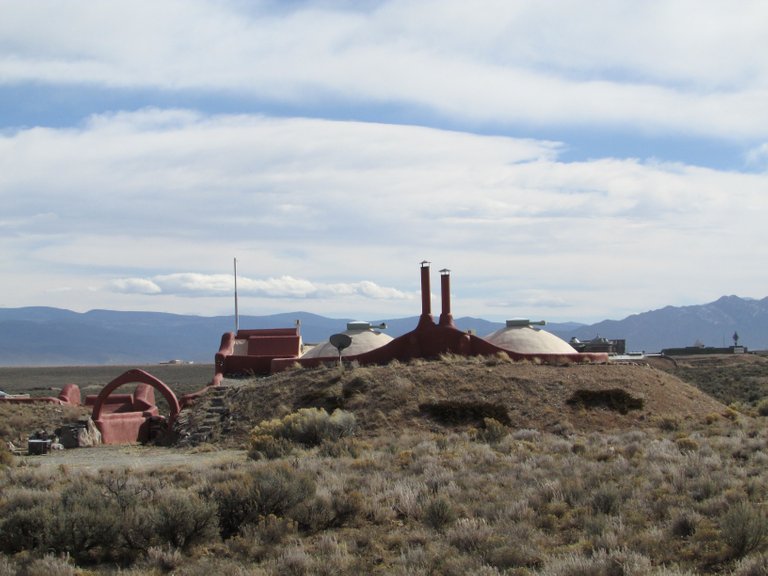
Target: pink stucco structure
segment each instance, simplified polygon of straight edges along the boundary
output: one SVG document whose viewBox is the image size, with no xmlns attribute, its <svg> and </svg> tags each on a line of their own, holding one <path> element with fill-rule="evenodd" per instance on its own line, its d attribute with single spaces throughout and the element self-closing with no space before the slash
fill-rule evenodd
<svg viewBox="0 0 768 576">
<path fill-rule="evenodd" d="M 135 369 L 126 372 L 116 378 L 104 387 L 93 403 L 92 419 L 101 433 L 103 444 L 114 444 L 144 442 L 150 440 L 150 430 L 153 422 L 164 422 L 168 430 L 172 428 L 181 408 L 176 396 L 168 386 L 155 377 L 141 370 Z M 155 389 L 161 393 L 170 407 L 170 413 L 167 420 L 159 415 L 154 396 Z M 111 394 L 120 387 L 131 383 L 138 383 L 134 393 L 115 395 Z"/>
</svg>

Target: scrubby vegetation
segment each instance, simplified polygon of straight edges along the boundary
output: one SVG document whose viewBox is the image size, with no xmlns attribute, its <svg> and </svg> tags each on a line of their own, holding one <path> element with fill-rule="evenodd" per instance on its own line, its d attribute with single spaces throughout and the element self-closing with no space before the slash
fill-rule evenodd
<svg viewBox="0 0 768 576">
<path fill-rule="evenodd" d="M 727 405 L 733 404 L 768 411 L 768 405 L 764 401 L 768 396 L 768 356 L 751 354 L 742 356 L 689 356 L 677 358 L 675 365 L 666 367 L 669 371 L 682 379 L 695 385 L 699 388 Z"/>
<path fill-rule="evenodd" d="M 193 453 L 188 464 L 149 469 L 48 467 L 41 458 L 22 460 L 0 455 L 0 574 L 36 574 L 321 575 L 335 574 L 576 576 L 724 574 L 747 576 L 768 574 L 768 496 L 766 419 L 756 411 L 716 404 L 679 381 L 646 367 L 525 367 L 499 359 L 489 361 L 446 359 L 437 364 L 294 371 L 278 377 L 234 384 L 228 406 L 248 425 L 247 435 L 220 440 L 245 439 L 238 456 L 207 467 L 196 466 Z"/>
<path fill-rule="evenodd" d="M 179 467 L 140 473 L 124 470 L 83 471 L 11 466 L 1 472 L 0 541 L 7 569 L 43 570 L 43 564 L 65 575 L 70 567 L 120 567 L 122 574 L 457 574 L 676 574 L 719 572 L 765 575 L 768 522 L 763 504 L 768 496 L 765 447 L 768 437 L 763 425 L 740 416 L 734 421 L 722 418 L 690 428 L 560 435 L 529 429 L 512 429 L 489 419 L 484 426 L 460 433 L 413 433 L 362 440 L 332 431 L 306 441 L 305 428 L 316 418 L 330 421 L 332 417 L 306 411 L 259 427 L 254 431 L 283 430 L 277 435 L 292 447 L 289 455 L 268 460 L 245 458 L 200 471 Z M 334 443 L 354 444 L 354 451 L 330 449 Z"/>
</svg>

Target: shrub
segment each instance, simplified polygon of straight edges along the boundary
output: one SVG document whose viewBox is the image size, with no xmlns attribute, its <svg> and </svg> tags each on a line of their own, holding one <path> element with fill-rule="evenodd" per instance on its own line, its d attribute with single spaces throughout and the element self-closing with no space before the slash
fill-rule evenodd
<svg viewBox="0 0 768 576">
<path fill-rule="evenodd" d="M 343 491 L 334 492 L 331 497 L 331 505 L 335 515 L 334 522 L 334 526 L 341 526 L 351 522 L 356 518 L 362 514 L 365 502 L 363 495 L 358 491 L 351 491 L 341 490 Z"/>
<path fill-rule="evenodd" d="M 253 475 L 253 480 L 257 495 L 256 502 L 260 515 L 274 514 L 278 516 L 285 515 L 297 505 L 314 496 L 316 487 L 314 482 L 308 473 L 299 471 L 286 464 L 280 464 L 257 469 Z"/>
<path fill-rule="evenodd" d="M 41 558 L 34 559 L 20 570 L 13 574 L 22 574 L 25 576 L 74 576 L 79 573 L 73 565 L 69 562 L 67 558 L 60 558 L 50 554 L 46 554 Z"/>
<path fill-rule="evenodd" d="M 253 524 L 258 521 L 259 513 L 257 499 L 257 489 L 251 479 L 246 477 L 230 479 L 218 485 L 213 492 L 213 498 L 216 503 L 221 538 L 227 539 L 239 533 L 242 526 L 249 523 Z"/>
<path fill-rule="evenodd" d="M 335 516 L 330 498 L 323 496 L 317 496 L 309 500 L 303 502 L 296 507 L 292 515 L 296 520 L 303 531 L 309 533 L 315 533 L 328 528 L 333 524 Z"/>
<path fill-rule="evenodd" d="M 300 544 L 286 549 L 277 561 L 277 573 L 287 576 L 303 576 L 311 572 L 314 565 L 312 558 Z"/>
<path fill-rule="evenodd" d="M 345 457 L 358 458 L 364 452 L 367 447 L 365 443 L 353 438 L 340 438 L 339 440 L 333 441 L 327 440 L 322 442 L 317 453 L 321 456 L 333 458 L 340 458 Z"/>
<path fill-rule="evenodd" d="M 316 545 L 316 551 L 317 565 L 314 572 L 318 576 L 338 576 L 345 573 L 351 561 L 351 556 L 348 551 L 346 544 L 337 540 L 335 536 L 326 534 L 321 536 Z"/>
<path fill-rule="evenodd" d="M 293 443 L 309 447 L 317 446 L 328 440 L 335 441 L 353 434 L 356 427 L 356 420 L 354 414 L 338 409 L 330 415 L 322 408 L 303 408 L 280 419 L 275 419 L 261 422 L 251 433 L 251 446 L 249 455 L 256 460 L 262 457 L 271 458 L 283 456 L 290 452 Z"/>
<path fill-rule="evenodd" d="M 768 557 L 762 554 L 759 554 L 754 556 L 748 557 L 741 560 L 737 563 L 732 573 L 732 576 L 768 576 Z"/>
<path fill-rule="evenodd" d="M 484 519 L 468 518 L 462 518 L 457 521 L 452 528 L 448 531 L 447 536 L 449 543 L 459 550 L 466 553 L 485 553 L 489 548 L 493 534 L 493 530 Z"/>
<path fill-rule="evenodd" d="M 757 407 L 757 411 L 760 416 L 768 416 L 768 398 L 764 398 L 758 402 Z"/>
<path fill-rule="evenodd" d="M 612 484 L 602 484 L 597 487 L 592 497 L 591 506 L 593 512 L 608 515 L 616 514 L 619 510 L 621 500 L 619 492 L 616 486 Z"/>
<path fill-rule="evenodd" d="M 13 455 L 4 442 L 0 441 L 0 467 L 4 467 L 11 466 L 14 462 L 14 457 Z"/>
<path fill-rule="evenodd" d="M 487 417 L 483 419 L 483 427 L 479 433 L 479 438 L 483 441 L 493 445 L 497 444 L 505 438 L 509 432 L 509 428 L 496 419 Z"/>
<path fill-rule="evenodd" d="M 555 558 L 551 561 L 547 562 L 540 574 L 547 576 L 611 576 L 647 574 L 651 573 L 650 561 L 644 556 L 633 552 L 621 550 L 599 550 L 589 557 L 573 553 L 569 553 Z"/>
<path fill-rule="evenodd" d="M 680 511 L 672 516 L 670 523 L 670 532 L 673 537 L 678 538 L 686 538 L 691 536 L 695 533 L 698 520 L 698 515 L 689 511 Z"/>
<path fill-rule="evenodd" d="M 488 556 L 488 563 L 500 570 L 504 570 L 520 568 L 540 568 L 543 563 L 540 553 L 529 543 L 516 543 L 509 545 L 503 545 L 492 549 Z"/>
<path fill-rule="evenodd" d="M 3 552 L 12 554 L 26 550 L 45 550 L 52 539 L 52 532 L 51 528 L 54 522 L 53 510 L 48 506 L 43 504 L 26 508 L 17 508 L 5 513 L 0 526 L 0 547 Z"/>
<path fill-rule="evenodd" d="M 752 552 L 762 549 L 768 540 L 768 520 L 764 514 L 750 503 L 743 501 L 735 504 L 725 512 L 721 519 L 720 526 L 721 535 L 724 542 L 728 547 L 732 558 L 741 558 Z"/>
<path fill-rule="evenodd" d="M 250 444 L 249 457 L 255 460 L 266 459 L 275 459 L 290 455 L 294 448 L 294 444 L 285 438 L 277 437 L 267 434 L 258 434 L 254 432 L 250 439 Z"/>
<path fill-rule="evenodd" d="M 457 515 L 454 508 L 448 500 L 442 497 L 438 497 L 430 501 L 425 508 L 423 514 L 423 521 L 429 526 L 438 531 L 442 531 L 456 521 Z"/>
<path fill-rule="evenodd" d="M 680 427 L 680 423 L 678 419 L 673 417 L 665 416 L 658 421 L 658 425 L 659 429 L 664 431 L 669 432 L 677 431 Z"/>
<path fill-rule="evenodd" d="M 155 504 L 157 511 L 155 530 L 159 538 L 168 545 L 179 549 L 186 550 L 192 546 L 206 542 L 216 535 L 218 528 L 215 503 L 204 500 L 194 492 L 178 490 L 171 490 L 161 494 Z"/>
<path fill-rule="evenodd" d="M 70 485 L 63 493 L 58 508 L 54 511 L 55 523 L 52 547 L 59 552 L 69 554 L 80 562 L 90 562 L 99 561 L 107 557 L 115 550 L 119 532 L 118 527 L 122 516 L 117 508 L 106 501 L 97 486 L 89 482 Z"/>
<path fill-rule="evenodd" d="M 214 488 L 213 498 L 217 506 L 219 524 L 221 535 L 225 539 L 237 534 L 243 524 L 256 524 L 261 516 L 272 514 L 278 517 L 285 516 L 299 505 L 313 497 L 315 493 L 315 483 L 307 473 L 297 471 L 286 464 L 277 464 L 254 469 L 250 475 L 244 475 L 227 481 Z"/>
<path fill-rule="evenodd" d="M 147 554 L 150 549 L 158 544 L 156 529 L 158 513 L 154 505 L 149 504 L 144 506 L 136 505 L 124 511 L 121 515 L 121 521 L 119 525 L 119 533 L 122 546 L 121 554 L 124 560 L 131 562 L 136 560 L 135 553 Z"/>
<path fill-rule="evenodd" d="M 272 513 L 264 517 L 260 517 L 258 523 L 253 527 L 252 532 L 254 536 L 258 537 L 259 541 L 263 543 L 274 544 L 279 544 L 289 536 L 295 535 L 298 527 L 296 521 L 288 518 L 279 518 Z"/>
<path fill-rule="evenodd" d="M 183 562 L 183 556 L 180 551 L 169 546 L 165 548 L 157 547 L 153 547 L 148 550 L 146 559 L 144 563 L 148 568 L 155 568 L 163 572 L 170 572 L 176 570 Z"/>
<path fill-rule="evenodd" d="M 681 452 L 696 452 L 699 448 L 699 443 L 695 440 L 687 436 L 685 436 L 676 440 L 676 443 Z"/>
<path fill-rule="evenodd" d="M 15 563 L 7 557 L 3 555 L 0 558 L 0 576 L 17 576 L 17 567 Z"/>
</svg>

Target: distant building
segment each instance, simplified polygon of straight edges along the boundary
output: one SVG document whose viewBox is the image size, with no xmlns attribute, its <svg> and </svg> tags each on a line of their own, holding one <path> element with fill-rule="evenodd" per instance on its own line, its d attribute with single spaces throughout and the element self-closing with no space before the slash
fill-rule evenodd
<svg viewBox="0 0 768 576">
<path fill-rule="evenodd" d="M 577 352 L 584 353 L 598 352 L 612 354 L 626 354 L 626 339 L 609 339 L 602 337 L 596 336 L 593 340 L 581 341 L 575 337 L 571 338 L 569 343 Z"/>
<path fill-rule="evenodd" d="M 692 346 L 676 348 L 666 348 L 661 350 L 662 354 L 671 356 L 678 355 L 696 355 L 719 354 L 744 354 L 749 352 L 746 346 L 735 345 L 727 347 L 714 347 L 704 346 L 703 344 L 697 343 L 696 345 Z"/>
</svg>

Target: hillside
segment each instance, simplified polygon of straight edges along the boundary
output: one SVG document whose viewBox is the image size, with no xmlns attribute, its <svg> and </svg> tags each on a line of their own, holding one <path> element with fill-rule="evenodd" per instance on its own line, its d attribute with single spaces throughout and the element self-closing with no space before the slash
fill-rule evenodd
<svg viewBox="0 0 768 576">
<path fill-rule="evenodd" d="M 226 387 L 214 401 L 225 406 L 224 415 L 214 427 L 214 440 L 224 445 L 242 445 L 253 426 L 264 420 L 284 416 L 301 408 L 318 407 L 331 411 L 337 407 L 354 413 L 363 436 L 381 436 L 423 431 L 448 432 L 483 426 L 483 417 L 492 417 L 515 429 L 530 428 L 558 433 L 621 430 L 657 426 L 663 421 L 697 425 L 713 414 L 724 413 L 725 406 L 672 374 L 644 365 L 626 364 L 549 366 L 509 362 L 494 358 L 482 359 L 450 357 L 437 361 L 349 368 L 343 371 L 335 366 L 293 371 L 253 380 L 225 380 Z M 186 438 L 210 423 L 211 393 L 186 413 L 181 423 L 182 437 Z M 598 391 L 595 405 L 589 406 L 591 399 L 571 404 L 567 401 L 586 391 Z M 638 400 L 643 406 L 635 409 L 630 405 Z"/>
</svg>

